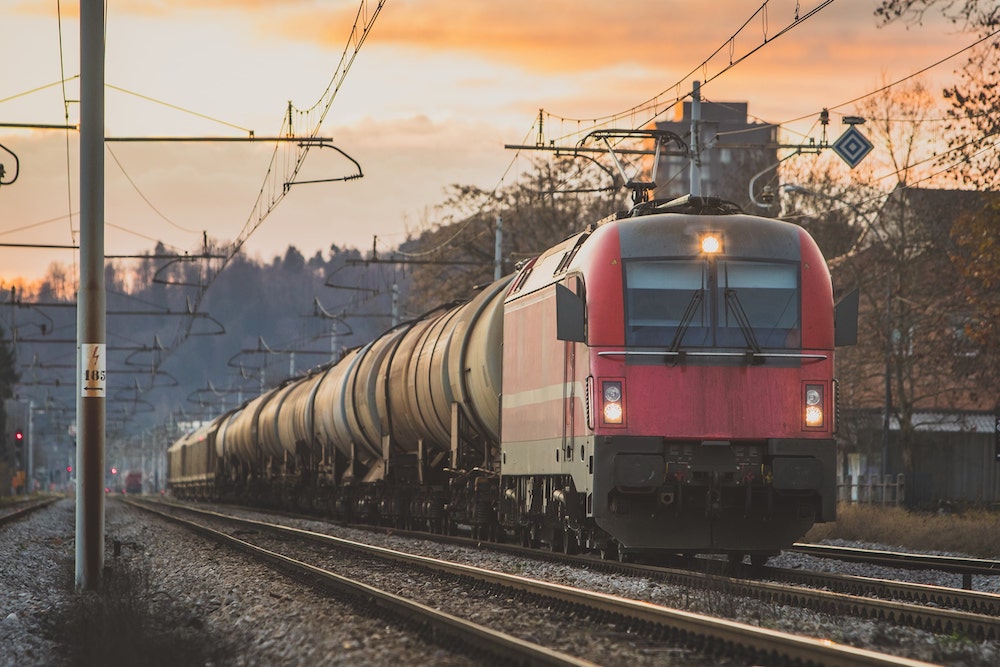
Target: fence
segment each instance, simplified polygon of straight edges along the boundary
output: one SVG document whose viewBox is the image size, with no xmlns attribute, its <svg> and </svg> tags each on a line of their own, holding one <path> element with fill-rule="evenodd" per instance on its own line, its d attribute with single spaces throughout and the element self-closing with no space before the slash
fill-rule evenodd
<svg viewBox="0 0 1000 667">
<path fill-rule="evenodd" d="M 905 478 L 903 474 L 882 476 L 872 475 L 867 477 L 863 475 L 859 476 L 855 479 L 848 475 L 846 478 L 838 478 L 837 489 L 837 495 L 838 501 L 843 502 L 900 506 L 905 503 Z"/>
</svg>

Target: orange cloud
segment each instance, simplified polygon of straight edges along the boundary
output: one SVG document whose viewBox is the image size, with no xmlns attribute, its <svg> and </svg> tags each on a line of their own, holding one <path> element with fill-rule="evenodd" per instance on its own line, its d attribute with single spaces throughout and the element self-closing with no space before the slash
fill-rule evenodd
<svg viewBox="0 0 1000 667">
<path fill-rule="evenodd" d="M 605 0 L 505 0 L 501 2 L 438 0 L 389 0 L 382 8 L 368 43 L 432 53 L 453 53 L 457 59 L 470 55 L 540 73 L 577 73 L 619 67 L 645 68 L 684 77 L 716 49 L 722 47 L 698 78 L 710 76 L 792 23 L 800 4 L 791 0 L 773 0 L 767 11 L 750 18 L 758 6 L 732 0 L 716 3 L 710 10 L 697 0 L 678 0 L 655 3 L 633 0 L 612 3 Z M 369 15 L 378 5 L 377 0 L 347 0 L 319 3 L 311 0 L 162 0 L 122 0 L 111 5 L 109 21 L 123 20 L 127 15 L 156 16 L 186 13 L 233 17 L 228 27 L 237 31 L 248 26 L 261 39 L 311 42 L 338 51 L 347 41 L 360 7 Z M 804 65 L 822 69 L 831 65 L 824 49 L 844 49 L 838 56 L 855 62 L 887 45 L 857 43 L 858 28 L 878 24 L 871 10 L 833 6 L 818 13 L 753 56 L 742 68 L 752 67 L 763 58 L 777 56 L 800 68 Z M 55 14 L 54 4 L 45 0 L 20 0 L 13 11 Z M 76 4 L 62 8 L 64 17 L 79 10 Z M 731 45 L 726 41 L 736 33 Z M 818 30 L 824 38 L 815 39 Z"/>
<path fill-rule="evenodd" d="M 373 42 L 428 51 L 478 54 L 487 58 L 511 63 L 532 71 L 578 71 L 623 64 L 660 64 L 682 54 L 690 54 L 695 45 L 703 51 L 706 38 L 705 32 L 671 28 L 685 11 L 659 3 L 557 2 L 540 3 L 533 0 L 510 0 L 503 2 L 472 2 L 456 3 L 450 0 L 388 2 L 379 17 L 371 38 Z M 271 27 L 288 36 L 335 46 L 343 44 L 356 12 L 354 6 L 295 14 Z"/>
<path fill-rule="evenodd" d="M 542 74 L 577 74 L 616 68 L 659 73 L 664 88 L 699 68 L 691 77 L 706 80 L 768 41 L 765 47 L 737 66 L 734 75 L 761 79 L 788 78 L 793 71 L 811 79 L 842 76 L 848 67 L 870 68 L 874 62 L 905 74 L 905 69 L 921 62 L 945 36 L 926 30 L 918 53 L 905 53 L 894 46 L 899 39 L 897 25 L 878 33 L 876 40 L 869 41 L 877 22 L 870 8 L 859 11 L 857 6 L 830 6 L 775 40 L 777 33 L 793 23 L 800 3 L 782 0 L 769 3 L 767 13 L 751 16 L 758 6 L 732 0 L 716 3 L 710 10 L 695 0 L 677 0 L 667 3 L 634 2 L 506 0 L 502 2 L 455 2 L 451 0 L 390 0 L 382 10 L 367 44 L 440 54 L 451 53 L 458 59 L 472 56 Z M 354 2 L 346 2 L 337 7 L 287 6 L 278 20 L 272 17 L 264 32 L 339 49 L 345 42 L 358 8 Z M 803 3 L 802 14 L 816 3 Z"/>
</svg>

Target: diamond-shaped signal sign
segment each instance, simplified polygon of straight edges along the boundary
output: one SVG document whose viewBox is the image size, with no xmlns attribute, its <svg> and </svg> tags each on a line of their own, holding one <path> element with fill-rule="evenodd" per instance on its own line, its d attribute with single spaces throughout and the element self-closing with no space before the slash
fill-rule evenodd
<svg viewBox="0 0 1000 667">
<path fill-rule="evenodd" d="M 873 148 L 873 144 L 859 131 L 855 125 L 852 125 L 833 143 L 832 148 L 853 170 Z"/>
</svg>

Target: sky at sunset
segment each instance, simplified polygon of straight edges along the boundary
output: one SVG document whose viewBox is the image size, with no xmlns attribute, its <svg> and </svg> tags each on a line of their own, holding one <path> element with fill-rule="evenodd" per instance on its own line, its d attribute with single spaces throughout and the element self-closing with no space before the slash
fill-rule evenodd
<svg viewBox="0 0 1000 667">
<path fill-rule="evenodd" d="M 921 25 L 877 25 L 874 0 L 836 0 L 780 37 L 777 33 L 824 2 L 774 0 L 741 31 L 763 0 L 576 0 L 524 1 L 387 0 L 336 97 L 319 132 L 360 163 L 365 177 L 350 182 L 294 186 L 243 249 L 267 262 L 293 244 L 308 257 L 333 245 L 370 248 L 376 235 L 384 251 L 436 219 L 448 184 L 472 184 L 488 190 L 513 180 L 535 155 L 517 155 L 503 144 L 533 143 L 538 109 L 575 121 L 547 120 L 547 139 L 574 132 L 592 119 L 621 112 L 661 94 L 656 114 L 700 79 L 708 101 L 748 101 L 751 114 L 770 123 L 790 122 L 786 139 L 799 141 L 824 106 L 835 110 L 832 133 L 852 107 L 833 108 L 942 59 L 975 40 L 934 16 Z M 109 0 L 106 33 L 106 136 L 146 136 L 270 136 L 280 132 L 288 103 L 305 110 L 321 98 L 336 69 L 360 3 L 352 0 Z M 203 234 L 229 242 L 243 231 L 262 185 L 274 145 L 259 143 L 112 143 L 106 153 L 106 254 L 130 254 L 152 249 L 158 239 L 176 251 L 198 251 Z M 0 124 L 73 124 L 79 120 L 79 3 L 50 0 L 0 0 L 0 38 L 5 57 L 0 80 Z M 72 245 L 79 225 L 78 134 L 74 131 L 0 128 L 0 143 L 19 157 L 17 182 L 0 186 L 0 243 Z M 40 278 L 54 261 L 75 268 L 73 251 L 0 247 L 0 281 Z M 312 150 L 299 179 L 344 176 L 354 168 L 332 151 Z M 924 79 L 935 91 L 948 83 L 962 56 L 931 70 Z M 654 112 L 623 117 L 617 126 L 643 126 Z M 12 177 L 14 159 L 0 149 L 0 162 Z M 761 45 L 769 43 L 723 74 L 729 63 Z"/>
</svg>

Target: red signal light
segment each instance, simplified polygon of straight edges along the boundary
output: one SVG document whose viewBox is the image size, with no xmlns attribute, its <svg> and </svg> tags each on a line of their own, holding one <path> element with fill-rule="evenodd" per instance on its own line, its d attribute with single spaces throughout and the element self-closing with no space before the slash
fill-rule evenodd
<svg viewBox="0 0 1000 667">
<path fill-rule="evenodd" d="M 116 467 L 112 467 L 111 470 L 111 474 L 113 475 L 117 474 L 118 470 Z"/>
<path fill-rule="evenodd" d="M 72 473 L 72 466 L 67 466 L 66 469 L 67 473 Z"/>
<path fill-rule="evenodd" d="M 16 441 L 20 441 L 23 440 L 24 434 L 23 436 L 23 432 L 21 429 L 17 429 L 15 432 L 14 436 Z"/>
</svg>

